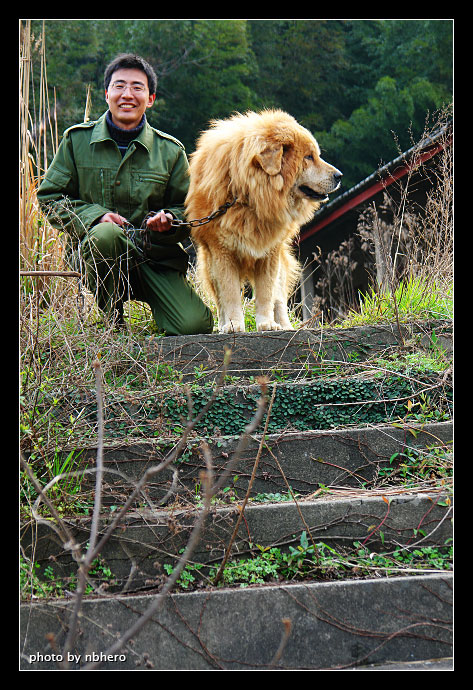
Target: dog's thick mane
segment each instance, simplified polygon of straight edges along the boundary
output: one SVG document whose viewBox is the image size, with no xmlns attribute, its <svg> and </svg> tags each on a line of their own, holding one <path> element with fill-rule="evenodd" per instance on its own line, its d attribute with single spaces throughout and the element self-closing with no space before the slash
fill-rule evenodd
<svg viewBox="0 0 473 690">
<path fill-rule="evenodd" d="M 194 196 L 193 205 L 203 217 L 217 207 L 234 197 L 254 211 L 260 221 L 274 222 L 274 217 L 285 218 L 285 224 L 293 219 L 289 217 L 288 191 L 292 186 L 296 177 L 301 158 L 300 143 L 294 133 L 300 132 L 301 140 L 311 136 L 309 132 L 300 126 L 292 116 L 279 110 L 267 110 L 257 113 L 250 111 L 243 114 L 236 113 L 227 120 L 213 120 L 208 130 L 201 135 L 197 143 L 197 149 L 190 157 L 192 172 L 191 182 L 192 190 L 198 189 L 198 195 Z M 286 146 L 279 173 L 270 175 L 254 161 L 271 143 L 275 147 Z M 302 216 L 310 218 L 316 207 L 316 203 L 301 199 L 297 206 Z M 203 153 L 211 145 L 213 152 L 212 160 L 207 159 Z M 253 169 L 253 175 L 246 174 L 250 165 Z"/>
</svg>

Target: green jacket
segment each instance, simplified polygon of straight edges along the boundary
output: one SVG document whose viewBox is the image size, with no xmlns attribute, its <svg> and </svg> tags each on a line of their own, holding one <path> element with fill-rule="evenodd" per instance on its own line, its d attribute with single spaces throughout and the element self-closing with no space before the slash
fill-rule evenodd
<svg viewBox="0 0 473 690">
<path fill-rule="evenodd" d="M 69 238 L 68 255 L 86 235 L 88 230 L 107 212 L 115 212 L 125 217 L 135 228 L 139 228 L 149 212 L 169 211 L 177 218 L 184 219 L 184 201 L 189 185 L 188 162 L 183 145 L 176 139 L 152 127 L 146 122 L 141 132 L 130 144 L 124 158 L 109 133 L 104 113 L 98 120 L 75 125 L 66 130 L 54 158 L 38 191 L 38 200 L 53 227 L 66 232 Z M 165 233 L 152 232 L 153 260 L 162 266 L 186 271 L 187 255 L 179 243 L 189 237 L 191 228 L 184 226 Z"/>
</svg>

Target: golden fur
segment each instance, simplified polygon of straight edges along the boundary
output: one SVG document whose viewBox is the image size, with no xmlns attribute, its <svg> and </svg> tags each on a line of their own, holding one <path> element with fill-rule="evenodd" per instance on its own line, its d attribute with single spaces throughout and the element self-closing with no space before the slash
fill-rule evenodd
<svg viewBox="0 0 473 690">
<path fill-rule="evenodd" d="M 225 332 L 245 330 L 241 301 L 241 287 L 246 280 L 254 287 L 257 331 L 291 329 L 287 311 L 287 299 L 298 278 L 299 266 L 290 249 L 301 225 L 310 220 L 317 209 L 340 184 L 341 173 L 320 158 L 320 150 L 314 137 L 291 116 L 279 110 L 266 110 L 260 113 L 237 114 L 225 120 L 212 121 L 209 129 L 200 135 L 195 152 L 190 157 L 190 186 L 186 201 L 186 214 L 189 219 L 203 218 L 236 196 L 238 200 L 224 215 L 191 231 L 197 253 L 197 275 L 204 289 L 215 302 L 218 310 L 219 330 Z"/>
</svg>

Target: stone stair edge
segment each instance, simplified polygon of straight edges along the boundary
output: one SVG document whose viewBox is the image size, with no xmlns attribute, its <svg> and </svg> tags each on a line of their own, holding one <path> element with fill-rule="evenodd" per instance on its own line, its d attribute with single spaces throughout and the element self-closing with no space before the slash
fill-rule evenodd
<svg viewBox="0 0 473 690">
<path fill-rule="evenodd" d="M 181 369 L 184 376 L 189 376 L 193 365 L 208 367 L 207 376 L 214 375 L 222 366 L 225 347 L 232 351 L 227 373 L 231 374 L 243 370 L 246 362 L 249 375 L 261 369 L 279 368 L 292 369 L 303 366 L 303 359 L 318 357 L 323 348 L 335 347 L 334 353 L 324 355 L 324 359 L 337 359 L 346 355 L 345 348 L 363 352 L 372 348 L 399 346 L 405 338 L 420 337 L 420 346 L 425 348 L 431 344 L 431 334 L 437 329 L 437 342 L 450 358 L 453 348 L 453 321 L 446 319 L 406 322 L 401 325 L 401 334 L 396 323 L 354 326 L 346 328 L 299 329 L 288 331 L 251 332 L 227 334 L 216 333 L 200 335 L 155 337 L 151 336 L 137 345 L 139 350 L 144 350 L 149 358 L 157 356 Z"/>
<path fill-rule="evenodd" d="M 388 487 L 386 491 L 377 490 L 372 492 L 345 489 L 311 499 L 299 495 L 295 501 L 274 502 L 270 500 L 262 503 L 248 503 L 245 508 L 245 514 L 256 514 L 271 511 L 285 512 L 289 510 L 298 511 L 297 505 L 306 510 L 325 509 L 329 503 L 345 504 L 355 506 L 363 506 L 375 503 L 386 505 L 386 501 L 394 505 L 406 504 L 412 501 L 421 501 L 425 500 L 435 504 L 445 499 L 451 500 L 446 488 L 437 488 L 413 487 L 404 490 L 394 491 Z M 170 514 L 176 519 L 185 516 L 195 517 L 200 511 L 199 507 L 177 507 L 173 506 L 168 508 L 164 507 L 156 510 L 147 507 L 139 508 L 130 508 L 120 521 L 119 526 L 125 526 L 129 523 L 135 525 L 142 520 L 144 526 L 151 525 L 151 520 L 155 520 L 155 524 L 166 524 Z M 211 507 L 209 514 L 225 516 L 239 515 L 241 501 L 234 504 Z M 73 525 L 82 529 L 92 521 L 92 516 L 79 516 L 71 518 L 64 517 L 64 522 L 69 525 Z M 102 515 L 98 520 L 104 529 L 112 520 L 114 515 Z"/>
<path fill-rule="evenodd" d="M 401 324 L 402 338 L 397 324 L 390 322 L 382 324 L 352 326 L 345 328 L 322 327 L 315 329 L 304 328 L 287 331 L 250 332 L 223 334 L 218 332 L 209 334 L 172 336 L 146 336 L 136 343 L 134 349 L 138 352 L 145 352 L 148 359 L 157 356 L 181 369 L 184 376 L 191 376 L 190 372 L 193 365 L 209 367 L 208 376 L 215 374 L 222 366 L 225 346 L 232 352 L 227 374 L 240 371 L 245 363 L 253 365 L 247 370 L 251 373 L 256 365 L 255 372 L 262 368 L 277 368 L 281 366 L 291 369 L 302 366 L 301 362 L 295 364 L 293 360 L 295 354 L 313 355 L 312 348 L 318 347 L 317 357 L 322 346 L 334 346 L 343 352 L 344 344 L 355 350 L 369 348 L 377 344 L 369 342 L 377 336 L 381 338 L 377 346 L 399 346 L 403 339 L 420 335 L 420 345 L 426 348 L 430 342 L 431 333 L 438 329 L 438 342 L 450 358 L 453 348 L 453 319 L 438 319 L 438 320 L 408 321 Z M 309 347 L 308 352 L 303 352 L 300 348 Z M 291 361 L 285 361 L 286 354 Z"/>
<path fill-rule="evenodd" d="M 304 531 L 308 530 L 311 540 L 341 549 L 350 548 L 358 541 L 368 544 L 367 549 L 413 548 L 419 539 L 426 546 L 443 546 L 452 536 L 452 522 L 453 506 L 446 490 L 425 490 L 419 491 L 358 495 L 247 505 L 233 545 L 232 558 L 250 556 L 262 546 L 266 549 L 274 547 L 285 549 L 292 543 L 296 547 Z M 184 548 L 202 509 L 197 507 L 152 510 L 148 508 L 130 510 L 122 519 L 101 552 L 101 556 L 117 580 L 116 587 L 122 587 L 126 581 L 129 591 L 139 591 L 147 583 L 155 582 L 164 563 L 175 562 L 172 555 Z M 239 505 L 211 506 L 191 560 L 204 564 L 219 563 L 240 515 Z M 54 535 L 44 526 L 37 527 L 34 538 L 29 525 L 24 525 L 22 542 L 26 553 L 34 546 L 36 560 L 45 567 L 52 553 L 59 573 L 68 574 L 70 556 L 55 543 Z M 64 519 L 72 538 L 80 544 L 88 540 L 92 519 L 88 517 Z M 114 515 L 99 517 L 98 534 L 105 533 Z M 139 565 L 132 578 L 129 561 Z M 423 529 L 422 538 L 416 535 L 416 529 L 422 523 Z"/>
<path fill-rule="evenodd" d="M 347 587 L 352 588 L 359 588 L 373 584 L 392 582 L 398 583 L 403 581 L 418 582 L 440 579 L 449 581 L 453 580 L 453 573 L 449 570 L 440 572 L 423 574 L 421 573 L 408 576 L 402 575 L 397 575 L 381 580 L 377 578 L 352 579 L 316 582 L 291 582 L 255 584 L 242 588 L 227 586 L 206 590 L 183 592 L 170 592 L 168 596 L 181 599 L 199 598 L 203 599 L 210 594 L 216 597 L 221 598 L 233 593 L 242 595 L 260 590 L 269 591 L 278 591 L 285 588 L 298 589 L 338 589 Z M 28 608 L 34 605 L 45 605 L 52 608 L 71 604 L 71 600 L 58 598 L 41 601 L 30 601 L 21 603 L 20 608 Z M 130 592 L 129 594 L 114 594 L 113 599 L 118 600 L 122 598 L 127 600 L 134 599 L 143 599 L 148 600 L 152 594 Z M 83 602 L 109 601 L 110 597 L 99 595 L 83 595 Z"/>
<path fill-rule="evenodd" d="M 124 649 L 124 663 L 103 667 L 107 670 L 147 668 L 161 670 L 361 670 L 368 665 L 374 670 L 404 663 L 418 664 L 428 670 L 430 663 L 449 667 L 453 648 L 452 634 L 448 623 L 451 613 L 452 573 L 374 579 L 312 583 L 286 583 L 183 593 L 171 593 L 144 628 L 133 636 L 133 644 Z M 89 649 L 98 653 L 116 639 L 117 635 L 130 627 L 152 602 L 149 594 L 131 594 L 127 596 L 84 598 L 81 622 L 82 636 Z M 20 606 L 23 658 L 22 669 L 40 670 L 41 664 L 33 669 L 30 654 L 52 651 L 44 637 L 53 633 L 60 644 L 73 601 L 29 602 Z M 285 621 L 291 624 L 286 646 L 276 665 L 272 665 L 284 631 Z M 79 637 L 78 653 L 86 652 Z"/>
<path fill-rule="evenodd" d="M 288 441 L 295 440 L 311 440 L 315 438 L 324 438 L 341 437 L 355 433 L 373 433 L 385 434 L 394 430 L 416 433 L 426 433 L 432 435 L 433 442 L 442 440 L 435 436 L 434 430 L 451 430 L 452 442 L 454 424 L 453 419 L 443 421 L 424 423 L 403 423 L 399 422 L 374 424 L 365 426 L 341 427 L 326 429 L 287 430 L 268 433 L 255 432 L 250 435 L 250 442 L 261 442 L 263 435 L 266 440 L 271 441 L 283 438 Z M 174 446 L 181 437 L 176 435 L 167 437 L 122 437 L 115 440 L 107 438 L 103 445 L 104 451 L 120 448 L 137 447 L 143 446 L 145 450 L 151 449 L 161 445 L 166 447 Z M 198 444 L 204 439 L 211 448 L 214 444 L 228 446 L 240 439 L 241 434 L 220 435 L 212 434 L 201 434 L 197 432 L 187 439 L 187 444 Z M 84 446 L 65 446 L 63 451 L 68 452 L 74 449 L 85 451 L 94 451 L 98 448 L 96 443 Z"/>
<path fill-rule="evenodd" d="M 399 337 L 399 327 L 395 321 L 375 324 L 357 325 L 346 327 L 334 327 L 326 326 L 314 328 L 297 328 L 293 330 L 268 331 L 262 332 L 252 331 L 229 333 L 224 334 L 217 332 L 208 334 L 165 336 L 146 336 L 145 343 L 164 344 L 185 344 L 202 340 L 206 342 L 216 341 L 227 342 L 248 339 L 296 339 L 300 336 L 314 335 L 320 338 L 321 335 L 335 336 L 354 333 L 358 335 L 362 333 L 390 333 Z M 414 334 L 436 328 L 453 329 L 453 319 L 443 318 L 442 319 L 412 320 L 400 322 L 401 331 L 405 334 Z"/>
</svg>

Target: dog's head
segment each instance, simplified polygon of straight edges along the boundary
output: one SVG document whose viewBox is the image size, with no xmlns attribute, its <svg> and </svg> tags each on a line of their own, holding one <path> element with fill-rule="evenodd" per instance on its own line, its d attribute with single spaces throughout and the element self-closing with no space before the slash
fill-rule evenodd
<svg viewBox="0 0 473 690">
<path fill-rule="evenodd" d="M 253 164 L 268 176 L 270 183 L 274 190 L 279 191 L 285 190 L 297 198 L 320 204 L 328 201 L 328 194 L 338 189 L 341 183 L 342 173 L 336 168 L 323 160 L 320 155 L 320 150 L 317 142 L 310 132 L 297 123 L 292 117 L 284 113 L 278 113 L 279 121 L 277 126 L 274 116 L 272 126 L 268 127 L 266 134 L 257 138 L 260 149 L 254 155 Z"/>
</svg>

